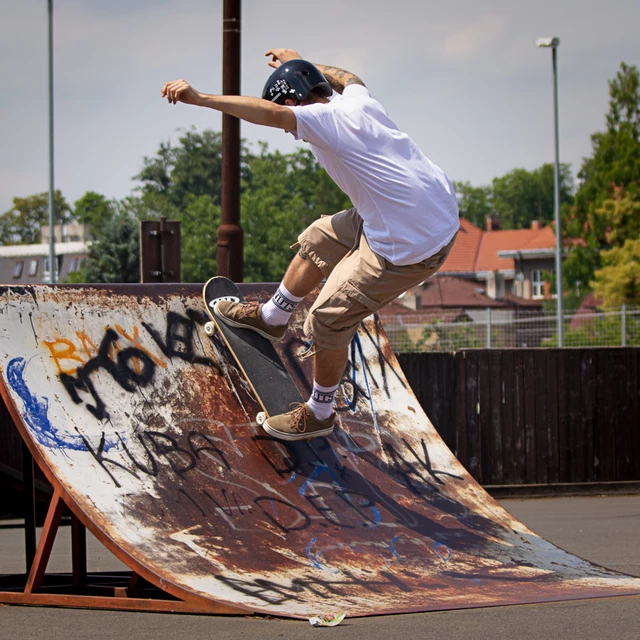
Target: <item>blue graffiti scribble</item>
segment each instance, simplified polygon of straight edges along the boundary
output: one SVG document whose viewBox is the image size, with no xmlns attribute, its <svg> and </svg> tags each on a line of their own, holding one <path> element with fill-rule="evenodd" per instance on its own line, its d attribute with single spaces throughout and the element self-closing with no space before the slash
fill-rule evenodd
<svg viewBox="0 0 640 640">
<path fill-rule="evenodd" d="M 307 489 L 312 482 L 320 475 L 325 472 L 329 474 L 333 481 L 340 489 L 344 489 L 334 472 L 329 466 L 323 464 L 321 465 L 317 465 L 299 489 L 298 492 L 300 496 L 304 497 Z"/>
<path fill-rule="evenodd" d="M 359 354 L 363 377 L 365 383 L 376 434 L 380 437 L 380 431 L 377 419 L 376 410 L 374 406 L 372 394 L 368 376 L 367 369 L 362 346 L 359 335 L 357 333 L 353 339 L 351 344 L 352 360 L 352 383 L 355 391 L 357 387 L 357 374 L 355 353 L 356 347 Z M 352 410 L 355 411 L 355 404 Z"/>
<path fill-rule="evenodd" d="M 453 554 L 452 549 L 448 545 L 438 542 L 434 542 L 434 550 L 439 557 L 445 562 L 448 562 L 451 558 Z"/>
<path fill-rule="evenodd" d="M 307 546 L 305 550 L 307 558 L 311 561 L 314 566 L 319 569 L 323 569 L 323 567 L 319 561 L 316 558 L 315 554 L 312 555 L 311 550 L 312 546 L 314 545 L 318 538 L 313 538 Z"/>
<path fill-rule="evenodd" d="M 313 545 L 317 542 L 317 538 L 313 538 L 307 546 L 305 550 L 307 558 L 310 560 L 314 567 L 321 570 L 330 572 L 335 574 L 340 573 L 340 570 L 323 563 L 318 557 L 318 553 L 322 554 L 322 551 L 316 552 L 312 552 Z"/>
<path fill-rule="evenodd" d="M 452 557 L 453 553 L 452 549 L 448 545 L 435 541 L 434 540 L 433 548 L 435 552 L 445 563 L 449 561 Z M 398 559 L 402 561 L 402 556 L 398 552 L 395 547 L 396 542 L 400 537 L 400 535 L 395 535 L 392 539 L 389 544 L 389 548 L 393 556 Z"/>
<path fill-rule="evenodd" d="M 23 376 L 25 367 L 27 363 L 24 358 L 19 357 L 11 360 L 7 368 L 7 376 L 9 384 L 15 393 L 20 397 L 24 404 L 24 419 L 31 432 L 39 443 L 50 448 L 84 451 L 89 451 L 82 437 L 65 433 L 54 427 L 51 423 L 48 416 L 49 401 L 47 397 L 39 397 L 28 388 Z M 103 450 L 107 451 L 117 445 L 117 439 L 105 440 Z"/>
<path fill-rule="evenodd" d="M 394 536 L 390 542 L 389 545 L 390 550 L 394 557 L 399 558 L 401 557 L 395 549 L 395 543 L 398 538 L 400 538 L 400 537 L 399 533 L 398 535 Z"/>
</svg>

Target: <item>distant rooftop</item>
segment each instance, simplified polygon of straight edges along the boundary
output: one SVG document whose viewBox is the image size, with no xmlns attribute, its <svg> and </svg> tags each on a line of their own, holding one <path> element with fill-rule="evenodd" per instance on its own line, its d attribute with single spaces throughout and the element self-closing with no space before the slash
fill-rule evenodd
<svg viewBox="0 0 640 640">
<path fill-rule="evenodd" d="M 517 251 L 530 252 L 534 250 L 555 250 L 555 233 L 549 226 L 542 226 L 539 222 L 534 222 L 531 229 L 509 230 L 497 230 L 490 225 L 489 230 L 484 231 L 465 219 L 461 217 L 461 227 L 455 244 L 439 273 L 444 274 L 468 274 L 493 271 L 513 272 L 515 268 L 515 261 L 513 257 L 500 257 L 499 253 L 507 251 Z"/>
<path fill-rule="evenodd" d="M 0 246 L 0 258 L 44 257 L 49 256 L 49 244 L 42 243 L 40 244 L 28 244 Z M 88 253 L 91 242 L 73 241 L 75 242 L 55 243 L 54 247 L 56 255 L 63 255 L 84 254 Z"/>
</svg>

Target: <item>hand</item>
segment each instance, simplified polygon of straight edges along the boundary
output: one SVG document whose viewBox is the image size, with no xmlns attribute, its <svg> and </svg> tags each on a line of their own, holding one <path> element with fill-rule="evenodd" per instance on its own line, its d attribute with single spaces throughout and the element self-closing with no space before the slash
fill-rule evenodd
<svg viewBox="0 0 640 640">
<path fill-rule="evenodd" d="M 302 59 L 302 56 L 292 49 L 279 48 L 269 49 L 269 51 L 264 55 L 273 57 L 268 63 L 269 66 L 275 69 L 284 63 L 294 59 Z"/>
<path fill-rule="evenodd" d="M 161 91 L 161 96 L 166 98 L 170 104 L 175 104 L 178 102 L 195 105 L 199 104 L 199 93 L 185 81 L 181 79 L 165 83 Z"/>
</svg>

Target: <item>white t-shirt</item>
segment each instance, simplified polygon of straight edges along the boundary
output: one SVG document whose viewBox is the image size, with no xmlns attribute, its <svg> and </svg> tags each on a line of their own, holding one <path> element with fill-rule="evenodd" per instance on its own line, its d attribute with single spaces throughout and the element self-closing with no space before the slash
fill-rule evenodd
<svg viewBox="0 0 640 640">
<path fill-rule="evenodd" d="M 410 137 L 400 131 L 381 106 L 362 85 L 348 85 L 342 95 L 336 95 L 329 103 L 291 107 L 296 117 L 297 127 L 296 138 L 308 142 L 314 155 L 330 176 L 349 197 L 364 222 L 364 231 L 371 248 L 395 265 L 416 264 L 434 254 L 449 243 L 459 228 L 459 214 L 454 189 L 444 172 L 424 155 Z"/>
</svg>

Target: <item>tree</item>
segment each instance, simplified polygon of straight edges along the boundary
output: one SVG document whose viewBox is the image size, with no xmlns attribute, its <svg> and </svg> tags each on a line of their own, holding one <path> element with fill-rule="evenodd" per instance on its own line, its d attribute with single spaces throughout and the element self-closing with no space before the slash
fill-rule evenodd
<svg viewBox="0 0 640 640">
<path fill-rule="evenodd" d="M 575 203 L 566 218 L 565 223 L 568 236 L 579 239 L 584 245 L 584 250 L 572 252 L 565 264 L 567 285 L 571 286 L 577 277 L 584 282 L 592 281 L 595 272 L 601 265 L 601 253 L 615 246 L 622 246 L 624 239 L 637 234 L 637 217 L 633 213 L 635 205 L 640 199 L 640 73 L 636 67 L 627 65 L 623 62 L 615 78 L 609 82 L 610 98 L 605 130 L 591 135 L 592 153 L 583 163 L 578 176 L 582 183 L 576 194 Z"/>
<path fill-rule="evenodd" d="M 162 143 L 155 157 L 145 157 L 143 170 L 134 178 L 142 182 L 142 197 L 149 206 L 158 210 L 158 213 L 166 215 L 169 211 L 182 210 L 187 206 L 189 197 L 209 196 L 215 205 L 220 204 L 221 194 L 222 150 L 222 135 L 209 129 L 200 133 L 192 129 L 185 132 L 179 139 L 179 144 L 173 148 L 169 143 Z M 246 151 L 243 147 L 242 153 L 246 156 Z"/>
<path fill-rule="evenodd" d="M 454 188 L 457 196 L 460 216 L 468 220 L 478 227 L 484 229 L 486 225 L 486 219 L 494 213 L 492 202 L 492 188 L 488 186 L 473 187 L 469 182 L 458 182 L 453 183 Z"/>
<path fill-rule="evenodd" d="M 0 216 L 0 244 L 4 245 L 13 244 L 35 244 L 41 242 L 41 227 L 47 225 L 49 221 L 49 194 L 46 192 L 26 197 L 13 197 L 13 207 Z M 58 189 L 54 193 L 54 218 L 55 224 L 63 224 L 71 221 L 73 217 L 71 209 Z"/>
<path fill-rule="evenodd" d="M 636 305 L 640 304 L 640 239 L 627 239 L 621 247 L 615 247 L 602 253 L 603 267 L 595 272 L 595 278 L 591 285 L 597 297 L 603 302 L 603 306 L 610 307 L 626 304 Z"/>
<path fill-rule="evenodd" d="M 221 213 L 220 206 L 214 203 L 214 199 L 209 196 L 202 195 L 200 196 L 189 196 L 186 208 L 174 218 L 181 221 L 181 261 L 182 281 L 187 282 L 204 282 L 217 273 L 217 231 L 221 221 Z"/>
<path fill-rule="evenodd" d="M 311 222 L 323 214 L 331 214 L 351 206 L 348 198 L 333 182 L 306 149 L 291 154 L 269 153 L 267 146 L 262 144 L 260 154 L 252 156 L 247 160 L 247 174 L 242 196 L 242 222 L 245 234 L 245 280 L 258 282 L 279 281 L 293 255 L 289 247 L 295 243 L 300 232 Z"/>
<path fill-rule="evenodd" d="M 492 202 L 495 213 L 499 215 L 505 229 L 516 229 L 529 228 L 532 221 L 537 220 L 552 222 L 555 218 L 555 168 L 553 164 L 546 164 L 532 172 L 522 169 L 516 169 L 502 176 L 494 179 L 492 185 Z M 569 164 L 560 164 L 560 205 L 570 205 L 573 201 L 573 193 L 574 185 Z"/>
<path fill-rule="evenodd" d="M 94 237 L 86 265 L 85 277 L 87 282 L 94 283 L 128 283 L 139 282 L 140 278 L 139 253 L 139 221 L 127 212 L 120 210 L 101 229 Z"/>
<path fill-rule="evenodd" d="M 99 233 L 103 226 L 112 219 L 116 211 L 116 203 L 107 200 L 105 196 L 92 191 L 88 191 L 79 199 L 74 203 L 74 216 L 79 222 L 90 226 L 93 233 Z"/>
<path fill-rule="evenodd" d="M 287 154 L 270 152 L 266 144 L 260 144 L 257 151 L 242 147 L 241 196 L 241 222 L 244 232 L 244 271 L 246 281 L 261 281 L 280 280 L 292 255 L 289 246 L 296 242 L 298 233 L 320 214 L 331 214 L 350 206 L 349 200 L 330 179 L 308 150 Z M 145 166 L 137 178 L 143 182 L 140 197 L 130 198 L 128 210 L 141 219 L 156 219 L 163 215 L 170 219 L 181 221 L 182 251 L 182 278 L 186 282 L 204 281 L 216 272 L 217 234 L 221 219 L 221 138 L 219 133 L 190 131 L 181 137 L 176 147 L 162 143 L 156 157 L 143 159 Z"/>
<path fill-rule="evenodd" d="M 622 187 L 628 192 L 637 192 L 640 180 L 640 73 L 636 67 L 627 65 L 623 62 L 615 78 L 609 82 L 609 111 L 606 117 L 606 131 L 597 132 L 591 136 L 593 150 L 591 156 L 585 159 L 578 175 L 582 184 L 576 195 L 577 214 L 582 222 L 589 223 L 589 215 L 607 199 L 613 196 L 616 188 Z"/>
</svg>

